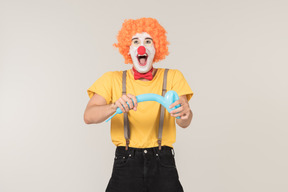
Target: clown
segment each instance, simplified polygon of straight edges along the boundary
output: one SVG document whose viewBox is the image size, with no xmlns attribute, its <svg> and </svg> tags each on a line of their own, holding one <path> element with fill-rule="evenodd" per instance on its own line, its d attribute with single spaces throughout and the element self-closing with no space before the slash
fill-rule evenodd
<svg viewBox="0 0 288 192">
<path fill-rule="evenodd" d="M 119 52 L 123 55 L 126 63 L 133 63 L 133 68 L 132 68 L 135 79 L 141 78 L 145 78 L 151 80 L 152 76 L 151 76 L 154 71 L 153 68 L 153 63 L 157 62 L 164 59 L 169 53 L 167 47 L 169 43 L 166 39 L 166 32 L 164 28 L 160 25 L 156 19 L 150 18 L 143 18 L 136 20 L 127 20 L 123 23 L 122 28 L 119 32 L 117 37 L 118 43 L 113 45 L 118 48 L 119 48 Z"/>
<path fill-rule="evenodd" d="M 92 86 L 87 90 L 90 100 L 87 105 L 84 115 L 84 120 L 86 124 L 92 124 L 101 123 L 115 112 L 117 108 L 121 109 L 123 113 L 112 118 L 111 123 L 111 140 L 116 147 L 113 168 L 113 173 L 108 184 L 106 191 L 112 192 L 121 191 L 132 192 L 143 191 L 151 191 L 180 192 L 184 190 L 178 178 L 178 174 L 174 157 L 174 150 L 173 145 L 176 140 L 176 130 L 175 121 L 180 127 L 185 128 L 189 126 L 193 115 L 188 102 L 191 98 L 193 93 L 182 73 L 176 69 L 153 68 L 155 63 L 164 59 L 168 56 L 168 43 L 165 29 L 153 18 L 141 18 L 125 20 L 117 37 L 117 41 L 114 45 L 124 57 L 124 63 L 133 65 L 130 70 L 107 72 L 94 82 Z M 162 108 L 160 104 L 151 101 L 138 104 L 135 96 L 147 93 L 151 93 L 162 95 L 171 90 L 176 91 L 180 99 L 173 103 L 170 108 L 180 104 L 182 106 L 170 112 Z M 174 117 L 180 117 L 178 120 Z"/>
</svg>

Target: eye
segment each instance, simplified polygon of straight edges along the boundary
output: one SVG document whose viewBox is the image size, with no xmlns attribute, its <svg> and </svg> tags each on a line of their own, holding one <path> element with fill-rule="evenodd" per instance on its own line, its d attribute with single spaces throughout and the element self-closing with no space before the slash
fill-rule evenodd
<svg viewBox="0 0 288 192">
<path fill-rule="evenodd" d="M 150 40 L 146 40 L 145 43 L 147 44 L 151 44 L 153 42 Z"/>
<path fill-rule="evenodd" d="M 138 45 L 139 44 L 139 40 L 136 39 L 132 41 L 133 46 L 134 45 Z"/>
</svg>

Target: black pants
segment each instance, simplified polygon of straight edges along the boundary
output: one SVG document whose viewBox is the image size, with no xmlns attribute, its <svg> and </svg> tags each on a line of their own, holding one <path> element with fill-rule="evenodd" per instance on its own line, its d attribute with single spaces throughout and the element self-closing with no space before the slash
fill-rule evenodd
<svg viewBox="0 0 288 192">
<path fill-rule="evenodd" d="M 174 155 L 174 149 L 170 147 L 166 146 L 162 146 L 162 149 L 159 151 L 158 147 L 150 148 L 133 148 L 129 147 L 127 152 L 123 146 L 116 147 L 112 175 L 109 182 L 105 192 L 183 192 L 182 186 L 179 180 L 178 173 L 176 167 Z"/>
</svg>

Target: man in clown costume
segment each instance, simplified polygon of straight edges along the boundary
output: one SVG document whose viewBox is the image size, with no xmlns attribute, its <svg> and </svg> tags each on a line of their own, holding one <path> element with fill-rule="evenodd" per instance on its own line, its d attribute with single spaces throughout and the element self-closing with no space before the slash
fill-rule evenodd
<svg viewBox="0 0 288 192">
<path fill-rule="evenodd" d="M 183 188 L 180 182 L 175 161 L 175 152 L 173 146 L 176 140 L 176 124 L 182 128 L 186 128 L 190 125 L 193 115 L 188 102 L 191 98 L 193 93 L 183 75 L 179 70 L 175 69 L 154 68 L 154 64 L 159 61 L 164 59 L 168 54 L 168 43 L 165 29 L 153 18 L 141 18 L 135 20 L 131 19 L 125 20 L 117 37 L 118 42 L 114 46 L 118 48 L 125 60 L 125 64 L 131 64 L 131 69 L 124 71 L 113 71 L 104 73 L 87 91 L 90 98 L 84 114 L 84 120 L 86 124 L 94 124 L 101 123 L 115 113 L 117 108 L 121 109 L 123 113 L 117 115 L 111 119 L 111 138 L 116 147 L 112 175 L 105 192 L 182 192 Z M 178 105 L 178 108 L 173 110 L 169 113 L 160 103 L 153 101 L 147 101 L 138 103 L 135 96 L 143 94 L 152 93 L 164 96 L 166 91 L 174 90 L 178 94 L 180 99 L 170 105 L 170 109 Z"/>
</svg>

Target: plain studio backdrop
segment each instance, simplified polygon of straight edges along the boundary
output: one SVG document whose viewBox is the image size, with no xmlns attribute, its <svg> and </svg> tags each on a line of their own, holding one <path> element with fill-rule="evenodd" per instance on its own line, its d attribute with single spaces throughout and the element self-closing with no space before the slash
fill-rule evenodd
<svg viewBox="0 0 288 192">
<path fill-rule="evenodd" d="M 186 129 L 177 126 L 177 139 L 174 145 L 179 178 L 186 192 L 287 192 L 288 168 L 287 116 L 288 80 L 287 76 L 288 66 L 288 2 L 284 0 L 250 0 L 157 1 L 138 1 L 48 0 L 44 1 L 28 0 L 0 0 L 0 192 L 103 192 L 107 186 L 112 170 L 115 147 L 110 138 L 110 123 L 86 125 L 82 116 L 89 99 L 86 90 L 105 72 L 130 69 L 132 65 L 125 65 L 122 55 L 112 46 L 121 27 L 124 19 L 147 17 L 155 17 L 168 33 L 170 55 L 165 60 L 154 64 L 155 68 L 180 69 L 195 94 L 189 103 L 194 115 L 191 125 Z"/>
</svg>

